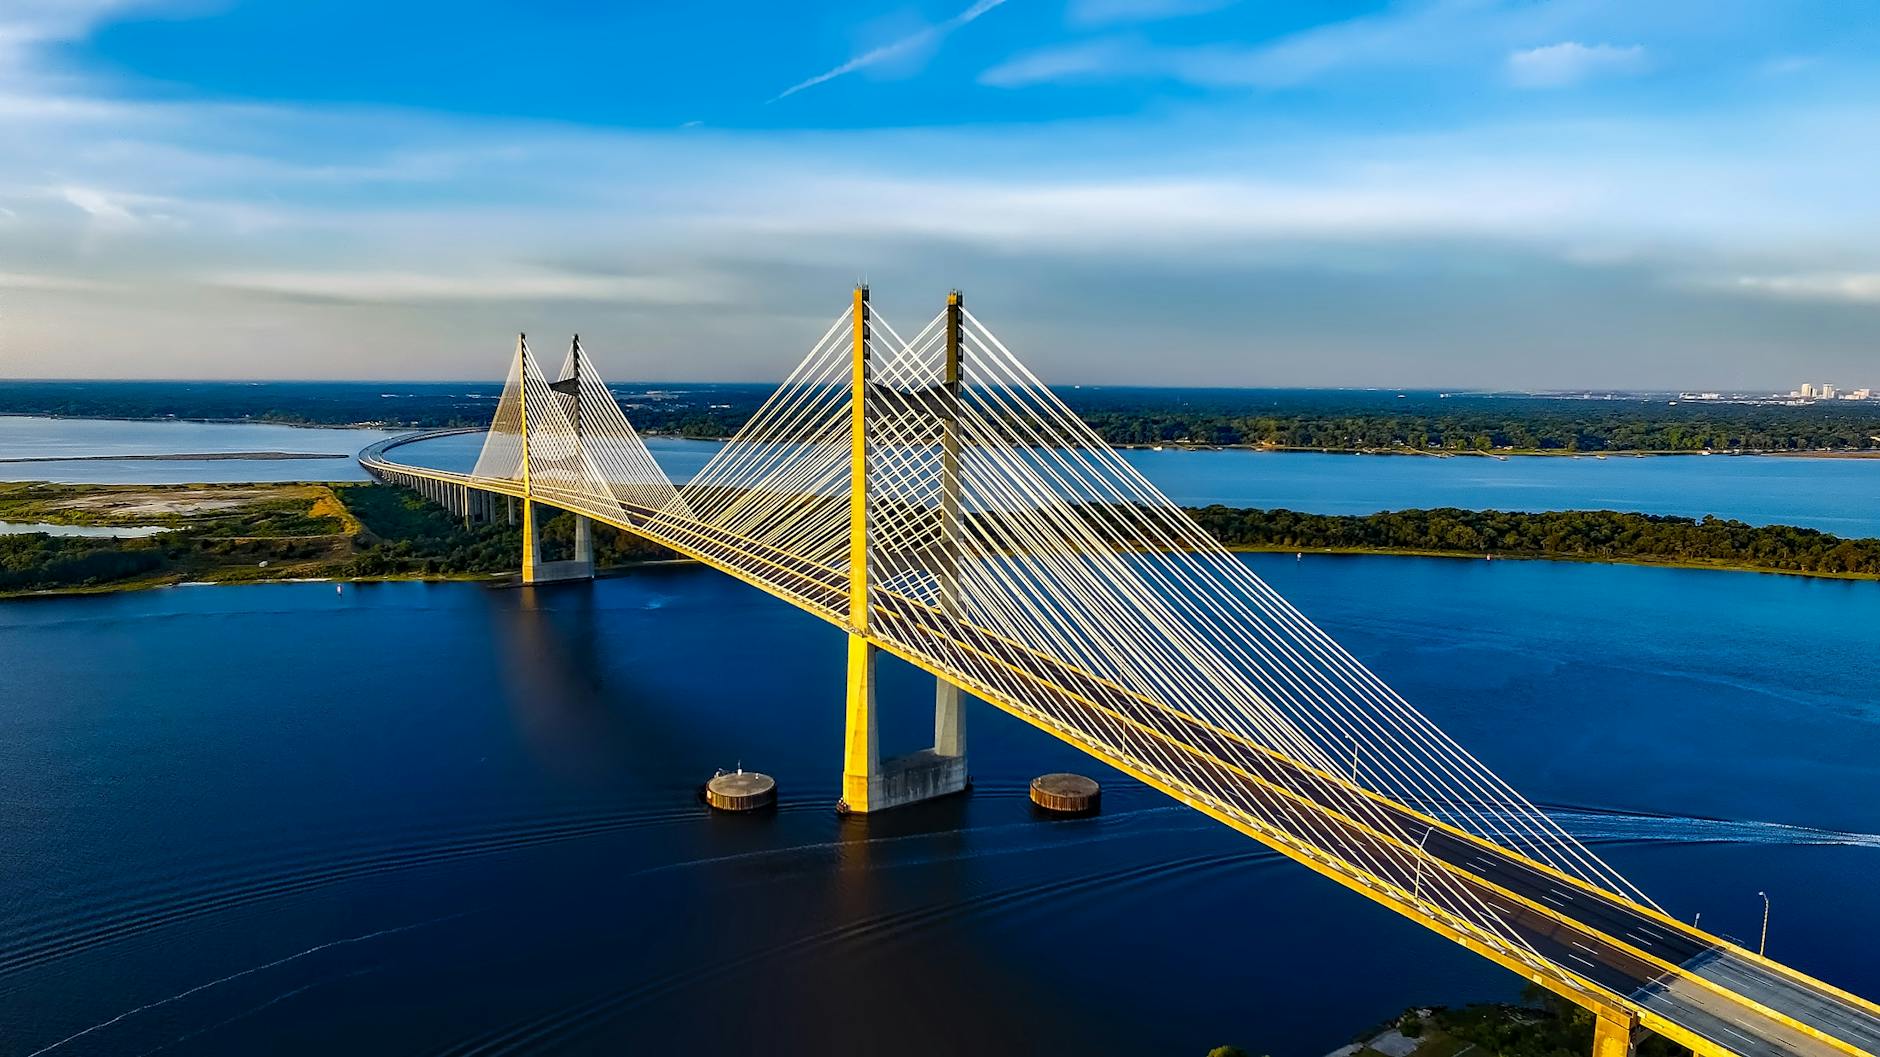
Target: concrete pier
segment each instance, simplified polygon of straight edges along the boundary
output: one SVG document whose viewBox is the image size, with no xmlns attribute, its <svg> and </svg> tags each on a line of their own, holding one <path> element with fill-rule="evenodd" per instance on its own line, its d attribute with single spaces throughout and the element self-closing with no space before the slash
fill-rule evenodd
<svg viewBox="0 0 1880 1057">
<path fill-rule="evenodd" d="M 775 804 L 776 783 L 770 776 L 756 772 L 739 771 L 717 774 L 705 786 L 705 799 L 710 806 L 721 811 L 734 812 L 752 811 Z"/>
<path fill-rule="evenodd" d="M 1100 788 L 1097 782 L 1084 776 L 1061 772 L 1038 776 L 1030 783 L 1030 800 L 1039 807 L 1054 813 L 1070 815 L 1092 814 L 1100 807 Z"/>
</svg>

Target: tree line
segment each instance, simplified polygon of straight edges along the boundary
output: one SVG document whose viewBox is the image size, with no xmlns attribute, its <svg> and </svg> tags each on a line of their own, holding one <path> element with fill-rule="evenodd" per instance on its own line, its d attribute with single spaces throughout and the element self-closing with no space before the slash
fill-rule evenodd
<svg viewBox="0 0 1880 1057">
<path fill-rule="evenodd" d="M 1880 403 L 1843 407 L 1657 403 L 1485 398 L 1445 402 L 1447 406 L 1419 411 L 1387 409 L 1298 409 L 1255 412 L 1242 409 L 1191 409 L 1145 405 L 1080 413 L 1102 439 L 1114 445 L 1189 444 L 1219 446 L 1258 446 L 1331 450 L 1633 452 L 1880 450 Z"/>
<path fill-rule="evenodd" d="M 1405 551 L 1621 561 L 1716 564 L 1758 569 L 1880 577 L 1880 539 L 1846 539 L 1817 530 L 1788 526 L 1759 526 L 1708 516 L 1700 519 L 1602 510 L 1530 513 L 1448 508 L 1394 511 L 1362 516 L 1317 515 L 1286 510 L 1234 508 L 1216 505 L 1189 511 L 1205 530 L 1230 549 Z"/>
<path fill-rule="evenodd" d="M 1880 450 L 1880 401 L 1790 406 L 1630 398 L 1599 400 L 1541 397 L 1309 390 L 1070 388 L 1055 390 L 1072 410 L 1112 445 L 1237 445 L 1340 450 L 1629 452 Z M 0 381 L 0 413 L 98 417 L 240 420 L 317 425 L 379 424 L 423 428 L 488 425 L 501 387 L 490 383 L 237 383 Z M 744 425 L 771 391 L 764 385 L 718 384 L 654 389 L 615 386 L 615 396 L 636 428 L 645 433 L 698 438 L 728 438 Z"/>
</svg>

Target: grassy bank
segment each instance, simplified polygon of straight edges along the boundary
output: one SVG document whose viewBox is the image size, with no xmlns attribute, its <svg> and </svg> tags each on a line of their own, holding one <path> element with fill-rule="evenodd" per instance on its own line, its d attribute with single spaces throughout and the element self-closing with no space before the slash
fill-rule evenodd
<svg viewBox="0 0 1880 1057">
<path fill-rule="evenodd" d="M 89 538 L 40 534 L 0 535 L 0 595 L 121 590 L 189 582 L 235 583 L 298 579 L 475 579 L 514 575 L 521 546 L 520 529 L 503 524 L 466 526 L 459 518 L 405 490 L 370 484 L 306 483 L 172 486 L 0 484 L 0 521 L 112 527 L 157 526 L 169 531 L 143 538 Z M 597 563 L 605 567 L 670 556 L 668 551 L 597 525 L 594 537 Z M 544 554 L 549 559 L 568 556 L 572 549 L 573 515 L 560 514 L 542 522 Z"/>
</svg>

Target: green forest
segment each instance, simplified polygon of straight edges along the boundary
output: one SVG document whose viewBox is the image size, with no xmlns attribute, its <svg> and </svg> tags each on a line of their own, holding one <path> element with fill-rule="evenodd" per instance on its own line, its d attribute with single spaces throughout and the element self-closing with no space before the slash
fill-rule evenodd
<svg viewBox="0 0 1880 1057">
<path fill-rule="evenodd" d="M 1230 549 L 1269 550 L 1391 551 L 1705 565 L 1837 575 L 1880 576 L 1880 539 L 1845 539 L 1816 530 L 1786 526 L 1753 526 L 1740 521 L 1603 511 L 1529 513 L 1448 509 L 1394 511 L 1362 516 L 1331 516 L 1295 512 L 1210 506 L 1189 511 L 1205 530 Z"/>
<path fill-rule="evenodd" d="M 1509 451 L 1538 452 L 1862 451 L 1880 449 L 1880 404 L 1854 408 L 1549 400 L 1468 399 L 1449 401 L 1447 407 L 1397 413 L 1380 409 L 1334 409 L 1255 411 L 1225 407 L 1193 409 L 1146 404 L 1106 410 L 1082 409 L 1080 415 L 1105 440 L 1114 445 L 1189 444 L 1215 446 L 1250 446 L 1347 451 Z"/>
</svg>

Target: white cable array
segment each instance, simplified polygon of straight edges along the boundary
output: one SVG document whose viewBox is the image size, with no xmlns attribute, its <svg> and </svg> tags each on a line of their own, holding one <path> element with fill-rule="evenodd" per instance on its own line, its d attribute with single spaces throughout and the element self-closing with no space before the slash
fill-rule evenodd
<svg viewBox="0 0 1880 1057">
<path fill-rule="evenodd" d="M 1461 747 L 1217 543 L 1085 425 L 977 319 L 962 311 L 959 380 L 948 382 L 946 312 L 908 339 L 872 312 L 865 401 L 870 634 L 1089 749 L 1228 815 L 1357 883 L 1411 899 L 1458 930 L 1536 968 L 1553 969 L 1467 878 L 1421 854 L 1427 816 L 1634 901 L 1650 900 Z M 853 399 L 851 314 L 843 312 L 741 431 L 683 488 L 673 489 L 576 343 L 562 372 L 579 382 L 551 386 L 525 350 L 513 369 L 475 473 L 515 481 L 523 470 L 522 415 L 527 412 L 530 489 L 567 508 L 624 519 L 650 534 L 710 555 L 840 623 L 848 590 Z"/>
<path fill-rule="evenodd" d="M 478 459 L 472 471 L 473 476 L 515 482 L 521 481 L 523 453 L 522 444 L 522 381 L 521 376 L 523 339 L 518 338 L 518 355 L 512 356 L 504 387 Z"/>
<path fill-rule="evenodd" d="M 1489 907 L 1447 873 L 1422 870 L 1398 818 L 1348 784 L 1316 778 L 1277 755 L 1324 763 L 1315 748 L 1176 612 L 1166 584 L 1153 584 L 1133 557 L 1098 535 L 1084 509 L 1090 497 L 1076 494 L 1050 462 L 1072 463 L 1053 444 L 1066 433 L 1048 428 L 1035 434 L 1003 378 L 970 377 L 956 403 L 940 385 L 933 325 L 880 361 L 869 390 L 871 626 L 878 635 L 947 669 L 976 673 L 975 681 L 1152 774 L 1353 866 L 1356 872 L 1407 892 L 1413 888 L 1463 922 L 1518 947 L 1514 934 Z M 947 486 L 937 434 L 950 418 L 967 445 L 957 488 L 971 528 L 957 550 L 965 563 L 957 620 L 908 602 L 937 597 L 937 583 L 918 568 L 920 554 L 935 554 L 940 491 Z M 1242 741 L 1218 736 L 1223 729 L 1242 735 Z"/>
<path fill-rule="evenodd" d="M 625 417 L 611 391 L 595 370 L 578 338 L 573 340 L 559 376 L 564 382 L 575 381 L 576 394 L 557 390 L 564 412 L 579 435 L 580 442 L 613 497 L 624 506 L 691 516 L 677 491 Z"/>
</svg>

